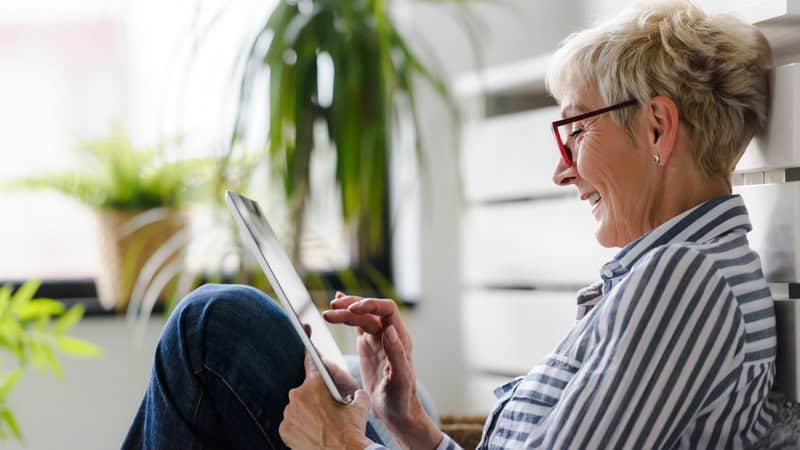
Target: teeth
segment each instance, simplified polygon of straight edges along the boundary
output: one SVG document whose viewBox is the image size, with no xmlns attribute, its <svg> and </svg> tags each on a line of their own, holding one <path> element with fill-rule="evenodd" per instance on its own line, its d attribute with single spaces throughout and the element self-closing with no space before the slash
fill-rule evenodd
<svg viewBox="0 0 800 450">
<path fill-rule="evenodd" d="M 601 199 L 601 195 L 597 192 L 595 192 L 589 196 L 587 200 L 589 201 L 592 206 L 593 206 L 598 203 Z"/>
</svg>

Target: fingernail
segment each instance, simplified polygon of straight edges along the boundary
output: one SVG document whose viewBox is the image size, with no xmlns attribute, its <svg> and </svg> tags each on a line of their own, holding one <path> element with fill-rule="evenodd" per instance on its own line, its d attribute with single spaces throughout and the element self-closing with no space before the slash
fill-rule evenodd
<svg viewBox="0 0 800 450">
<path fill-rule="evenodd" d="M 335 294 L 336 297 L 340 297 L 344 295 L 342 292 L 337 290 Z"/>
<path fill-rule="evenodd" d="M 363 300 L 354 303 L 349 306 L 348 309 L 351 310 L 355 307 L 357 307 L 363 304 Z"/>
<path fill-rule="evenodd" d="M 394 326 L 393 325 L 388 327 L 387 326 L 386 333 L 392 343 L 397 342 L 398 338 L 399 338 L 396 330 Z"/>
</svg>

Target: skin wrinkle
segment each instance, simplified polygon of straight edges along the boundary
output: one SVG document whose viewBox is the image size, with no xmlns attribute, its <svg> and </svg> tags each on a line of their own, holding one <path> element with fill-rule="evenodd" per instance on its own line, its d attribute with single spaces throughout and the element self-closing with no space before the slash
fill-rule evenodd
<svg viewBox="0 0 800 450">
<path fill-rule="evenodd" d="M 727 180 L 705 176 L 694 161 L 688 132 L 680 121 L 675 104 L 664 97 L 658 97 L 639 107 L 632 107 L 634 130 L 633 137 L 613 121 L 611 114 L 605 114 L 574 124 L 574 129 L 584 129 L 580 137 L 569 139 L 567 145 L 572 149 L 575 164 L 569 168 L 559 161 L 553 180 L 560 185 L 574 184 L 582 195 L 597 191 L 602 199 L 593 214 L 597 223 L 596 236 L 601 245 L 608 247 L 622 247 L 673 217 L 705 201 L 731 193 Z M 575 113 L 581 103 L 589 111 L 607 106 L 602 100 L 596 85 L 585 88 L 564 91 L 561 99 L 564 112 Z M 653 160 L 655 153 L 661 156 L 662 165 L 656 165 Z"/>
</svg>

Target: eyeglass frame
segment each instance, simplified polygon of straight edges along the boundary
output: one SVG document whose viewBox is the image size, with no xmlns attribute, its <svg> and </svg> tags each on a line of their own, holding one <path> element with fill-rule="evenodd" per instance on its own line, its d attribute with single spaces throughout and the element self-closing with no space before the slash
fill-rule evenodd
<svg viewBox="0 0 800 450">
<path fill-rule="evenodd" d="M 609 106 L 596 110 L 584 113 L 571 117 L 557 120 L 552 122 L 552 130 L 560 151 L 562 159 L 568 168 L 574 164 L 570 149 L 569 154 L 567 148 L 560 135 L 558 128 L 562 126 L 609 112 L 620 109 L 625 107 L 632 106 L 639 103 L 637 99 L 632 99 Z"/>
</svg>

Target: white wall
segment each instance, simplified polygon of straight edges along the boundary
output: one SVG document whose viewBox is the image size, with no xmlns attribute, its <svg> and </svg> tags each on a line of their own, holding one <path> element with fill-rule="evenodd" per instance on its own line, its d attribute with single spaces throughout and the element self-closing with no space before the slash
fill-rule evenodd
<svg viewBox="0 0 800 450">
<path fill-rule="evenodd" d="M 408 316 L 415 344 L 414 357 L 417 376 L 426 385 L 442 413 L 460 413 L 465 409 L 465 368 L 461 336 L 461 289 L 459 254 L 461 212 L 453 127 L 446 109 L 433 92 L 425 91 L 420 97 L 420 109 L 425 120 L 422 124 L 431 180 L 421 180 L 422 205 L 420 223 L 421 256 L 419 267 L 421 274 L 421 302 L 418 308 Z M 515 0 L 495 3 L 510 6 L 481 5 L 477 12 L 486 25 L 483 35 L 487 65 L 501 64 L 532 57 L 553 50 L 561 39 L 578 29 L 581 20 L 578 0 L 555 2 L 539 0 Z M 398 7 L 400 16 L 409 21 L 409 35 L 418 48 L 432 50 L 426 52 L 428 62 L 431 54 L 437 55 L 441 69 L 450 78 L 474 68 L 468 42 L 452 18 L 452 8 L 408 1 Z"/>
<path fill-rule="evenodd" d="M 155 344 L 163 324 L 163 319 L 153 319 L 140 346 L 136 344 L 124 320 L 116 318 L 87 318 L 77 325 L 73 334 L 101 345 L 105 353 L 102 358 L 86 360 L 62 359 L 65 376 L 61 382 L 49 374 L 30 373 L 23 378 L 10 396 L 10 404 L 17 417 L 25 438 L 25 445 L 12 441 L 0 441 L 0 448 L 12 450 L 53 450 L 70 449 L 95 450 L 119 448 L 141 400 L 149 378 Z"/>
</svg>

